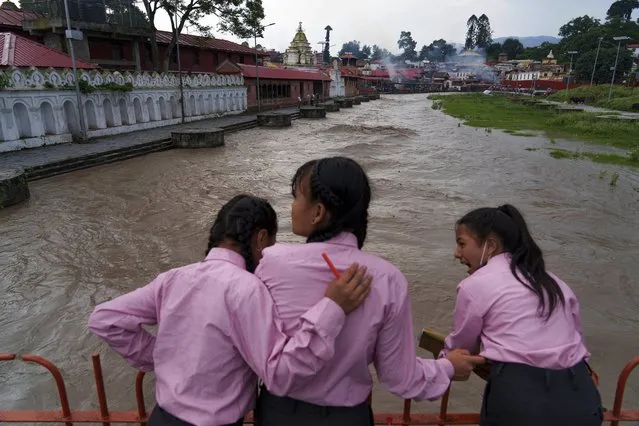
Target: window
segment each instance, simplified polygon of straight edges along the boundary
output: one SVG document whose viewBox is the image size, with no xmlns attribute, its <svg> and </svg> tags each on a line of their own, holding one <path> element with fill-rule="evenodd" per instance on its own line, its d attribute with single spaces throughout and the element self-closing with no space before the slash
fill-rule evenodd
<svg viewBox="0 0 639 426">
<path fill-rule="evenodd" d="M 200 50 L 196 50 L 194 53 L 194 59 L 193 61 L 194 65 L 200 65 Z"/>
<path fill-rule="evenodd" d="M 112 44 L 112 59 L 115 60 L 122 60 L 124 57 L 124 49 L 122 43 L 119 43 L 115 42 L 113 43 Z"/>
<path fill-rule="evenodd" d="M 147 44 L 145 44 L 143 49 L 144 59 L 146 61 L 151 61 L 151 49 L 149 45 Z"/>
<path fill-rule="evenodd" d="M 242 54 L 239 58 L 239 62 L 240 64 L 244 64 L 245 62 L 245 56 L 243 55 Z"/>
</svg>

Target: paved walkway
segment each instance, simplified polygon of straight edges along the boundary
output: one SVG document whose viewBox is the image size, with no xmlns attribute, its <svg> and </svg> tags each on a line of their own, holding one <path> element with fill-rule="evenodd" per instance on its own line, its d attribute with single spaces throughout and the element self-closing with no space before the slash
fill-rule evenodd
<svg viewBox="0 0 639 426">
<path fill-rule="evenodd" d="M 223 127 L 239 124 L 256 120 L 257 114 L 246 114 L 196 121 L 182 125 L 175 125 L 94 139 L 87 143 L 80 144 L 74 143 L 60 144 L 9 152 L 0 153 L 0 170 L 6 170 L 18 168 L 29 168 L 92 154 L 97 154 L 157 141 L 171 139 L 171 132 L 180 128 Z M 295 113 L 299 112 L 298 107 L 276 110 L 280 112 Z"/>
</svg>

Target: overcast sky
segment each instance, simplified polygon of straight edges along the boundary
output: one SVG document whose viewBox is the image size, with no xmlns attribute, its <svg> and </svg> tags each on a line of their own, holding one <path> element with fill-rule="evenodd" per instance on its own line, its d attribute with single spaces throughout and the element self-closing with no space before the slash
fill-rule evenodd
<svg viewBox="0 0 639 426">
<path fill-rule="evenodd" d="M 450 42 L 463 43 L 466 29 L 465 23 L 472 14 L 480 15 L 484 13 L 489 17 L 495 37 L 508 36 L 537 36 L 542 35 L 557 36 L 559 27 L 574 17 L 588 15 L 604 18 L 612 0 L 392 0 L 263 0 L 266 17 L 263 24 L 276 23 L 265 30 L 265 39 L 257 41 L 266 47 L 283 51 L 289 46 L 300 20 L 313 49 L 322 50 L 317 43 L 324 39 L 326 25 L 330 25 L 334 30 L 331 35 L 332 53 L 336 54 L 344 42 L 357 39 L 364 44 L 377 44 L 395 52 L 400 32 L 404 30 L 410 31 L 420 47 L 442 37 Z M 168 18 L 161 18 L 158 23 L 158 28 L 170 30 Z M 242 42 L 227 34 L 215 32 L 216 37 Z M 214 18 L 206 18 L 205 23 L 214 24 Z"/>
</svg>

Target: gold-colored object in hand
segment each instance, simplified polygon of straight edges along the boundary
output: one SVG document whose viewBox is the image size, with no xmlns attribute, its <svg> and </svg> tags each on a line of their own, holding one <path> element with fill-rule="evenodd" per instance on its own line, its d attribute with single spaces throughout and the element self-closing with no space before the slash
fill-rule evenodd
<svg viewBox="0 0 639 426">
<path fill-rule="evenodd" d="M 438 358 L 439 354 L 444 348 L 444 344 L 445 336 L 429 328 L 425 328 L 422 332 L 419 345 L 422 348 L 432 353 L 435 358 Z M 486 381 L 490 376 L 491 364 L 488 359 L 485 364 L 476 366 L 473 372 Z M 455 376 L 452 380 L 459 381 L 464 381 L 468 380 L 469 376 L 459 377 Z"/>
</svg>

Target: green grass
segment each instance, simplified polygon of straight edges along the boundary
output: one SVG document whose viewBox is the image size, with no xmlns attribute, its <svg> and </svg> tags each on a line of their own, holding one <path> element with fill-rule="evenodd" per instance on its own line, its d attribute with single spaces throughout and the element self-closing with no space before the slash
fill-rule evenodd
<svg viewBox="0 0 639 426">
<path fill-rule="evenodd" d="M 592 87 L 586 86 L 570 89 L 567 95 L 565 90 L 557 92 L 549 97 L 550 100 L 563 102 L 572 97 L 590 97 L 594 98 L 594 102 L 590 102 L 589 105 L 621 111 L 633 111 L 632 105 L 639 103 L 639 89 L 634 89 L 622 86 L 614 86 L 611 101 L 608 101 L 610 85 L 598 85 Z"/>
<path fill-rule="evenodd" d="M 627 157 L 618 154 L 572 151 L 554 148 L 550 150 L 550 156 L 556 159 L 567 159 L 588 160 L 602 164 L 611 164 L 624 166 L 639 167 L 639 162 L 634 161 Z M 600 175 L 600 179 L 605 176 Z"/>
<path fill-rule="evenodd" d="M 587 158 L 600 163 L 631 165 L 639 168 L 639 122 L 613 121 L 597 119 L 597 114 L 583 113 L 557 113 L 551 110 L 543 110 L 513 102 L 504 96 L 488 96 L 481 94 L 459 96 L 453 95 L 432 95 L 428 98 L 438 101 L 445 113 L 463 120 L 468 126 L 499 129 L 516 136 L 536 136 L 532 131 L 539 132 L 551 140 L 564 139 L 588 142 L 628 150 L 628 156 L 613 154 L 580 153 L 581 158 Z M 556 158 L 567 158 L 567 153 L 555 154 Z"/>
</svg>

